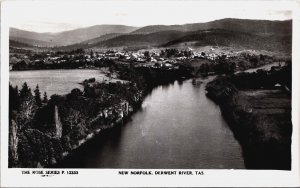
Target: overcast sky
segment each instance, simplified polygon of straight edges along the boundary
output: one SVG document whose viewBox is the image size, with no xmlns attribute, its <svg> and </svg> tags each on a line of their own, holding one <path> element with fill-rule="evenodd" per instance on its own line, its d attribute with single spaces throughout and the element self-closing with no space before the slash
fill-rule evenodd
<svg viewBox="0 0 300 188">
<path fill-rule="evenodd" d="M 94 25 L 107 24 L 115 24 L 135 26 L 139 26 L 162 24 L 166 25 L 192 23 L 205 22 L 225 18 L 261 19 L 274 20 L 284 20 L 292 18 L 291 5 L 283 1 L 266 1 L 262 2 L 252 1 L 189 1 L 134 1 L 125 0 L 121 1 L 91 1 L 87 2 L 81 1 L 66 1 L 62 2 L 58 1 L 52 2 L 48 1 L 44 2 L 37 1 L 17 2 L 19 1 L 5 2 L 4 6 L 10 26 L 21 29 L 39 32 L 56 32 Z"/>
</svg>

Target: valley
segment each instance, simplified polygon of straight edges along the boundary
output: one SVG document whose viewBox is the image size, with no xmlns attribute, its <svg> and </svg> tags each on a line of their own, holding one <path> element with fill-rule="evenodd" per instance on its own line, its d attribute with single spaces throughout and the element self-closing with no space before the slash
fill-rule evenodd
<svg viewBox="0 0 300 188">
<path fill-rule="evenodd" d="M 291 136 L 292 132 L 291 111 L 291 54 L 292 20 L 279 21 L 231 19 L 229 18 L 203 23 L 176 25 L 152 25 L 141 27 L 118 25 L 99 25 L 56 33 L 39 33 L 10 28 L 9 55 L 10 80 L 9 89 L 9 167 L 34 168 L 50 167 L 83 168 L 133 168 L 232 169 L 270 169 L 291 170 Z"/>
</svg>

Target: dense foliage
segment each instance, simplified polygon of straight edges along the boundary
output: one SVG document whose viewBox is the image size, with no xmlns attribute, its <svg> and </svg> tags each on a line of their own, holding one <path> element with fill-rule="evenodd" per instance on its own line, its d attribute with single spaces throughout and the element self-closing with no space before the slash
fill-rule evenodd
<svg viewBox="0 0 300 188">
<path fill-rule="evenodd" d="M 143 67 L 137 67 L 137 68 L 119 65 L 111 62 L 110 70 L 117 73 L 124 82 L 117 81 L 117 82 L 102 83 L 96 82 L 94 78 L 87 79 L 81 83 L 84 87 L 83 91 L 77 88 L 73 89 L 68 95 L 52 95 L 49 100 L 45 92 L 42 99 L 38 84 L 33 93 L 25 82 L 21 90 L 10 85 L 9 89 L 10 99 L 10 154 L 9 167 L 33 167 L 50 165 L 55 163 L 69 152 L 81 145 L 88 138 L 97 133 L 101 130 L 112 126 L 116 123 L 121 121 L 139 107 L 143 98 L 151 89 L 159 84 L 167 83 L 184 76 L 189 76 L 188 71 L 183 67 L 176 71 Z"/>
</svg>

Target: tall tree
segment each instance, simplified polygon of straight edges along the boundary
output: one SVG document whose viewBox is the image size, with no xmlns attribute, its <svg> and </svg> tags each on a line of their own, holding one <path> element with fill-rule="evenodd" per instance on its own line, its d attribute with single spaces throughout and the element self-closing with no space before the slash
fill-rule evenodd
<svg viewBox="0 0 300 188">
<path fill-rule="evenodd" d="M 17 85 L 14 89 L 10 83 L 9 88 L 9 120 L 11 121 L 14 117 L 13 113 L 14 111 L 18 111 L 20 108 L 20 100 L 18 88 Z"/>
<path fill-rule="evenodd" d="M 150 59 L 150 52 L 149 51 L 145 51 L 144 53 L 144 57 L 148 60 Z"/>
<path fill-rule="evenodd" d="M 17 165 L 18 161 L 18 144 L 19 140 L 18 135 L 18 127 L 15 121 L 13 120 L 10 121 L 9 132 L 9 167 L 12 167 Z"/>
<path fill-rule="evenodd" d="M 23 101 L 24 100 L 32 96 L 31 90 L 28 86 L 26 82 L 24 82 L 24 83 L 21 90 L 20 91 L 20 97 Z"/>
<path fill-rule="evenodd" d="M 9 103 L 10 111 L 14 110 L 18 110 L 20 105 L 19 93 L 17 85 L 15 88 L 10 84 L 9 87 Z"/>
<path fill-rule="evenodd" d="M 37 105 L 40 106 L 41 106 L 42 103 L 41 98 L 41 94 L 39 90 L 39 86 L 37 84 L 35 91 L 34 89 L 35 96 L 34 97 Z"/>
<path fill-rule="evenodd" d="M 90 52 L 90 57 L 93 58 L 94 56 L 94 54 L 92 50 Z"/>
<path fill-rule="evenodd" d="M 43 101 L 41 102 L 46 103 L 48 102 L 48 100 L 47 93 L 45 92 L 44 92 L 43 97 Z"/>
</svg>

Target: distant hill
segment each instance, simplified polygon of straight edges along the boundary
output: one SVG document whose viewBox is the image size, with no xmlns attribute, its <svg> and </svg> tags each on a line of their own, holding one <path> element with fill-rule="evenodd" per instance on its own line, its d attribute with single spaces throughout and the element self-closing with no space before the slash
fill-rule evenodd
<svg viewBox="0 0 300 188">
<path fill-rule="evenodd" d="M 82 43 L 86 44 L 91 45 L 105 41 L 119 36 L 124 34 L 120 33 L 109 33 L 111 34 L 106 34 L 99 37 L 95 38 L 82 42 Z"/>
<path fill-rule="evenodd" d="M 291 49 L 291 35 L 266 35 L 252 34 L 241 32 L 232 31 L 217 29 L 213 29 L 209 30 L 204 30 L 188 32 L 174 31 L 163 31 L 154 33 L 146 34 L 137 34 L 123 35 L 89 46 L 92 47 L 108 48 L 127 47 L 145 48 L 150 47 L 174 47 L 183 46 L 187 43 L 190 43 L 187 45 L 196 47 L 199 46 L 225 46 L 239 48 L 245 48 L 261 50 L 276 51 L 285 51 L 289 52 Z"/>
<path fill-rule="evenodd" d="M 158 46 L 175 39 L 185 36 L 186 33 L 178 31 L 163 31 L 154 33 L 146 34 L 130 34 L 118 36 L 114 38 L 92 45 L 94 47 L 105 47 L 109 48 L 114 47 L 123 47 L 121 46 L 130 47 L 136 47 L 141 46 L 139 47 L 146 46 L 144 47 Z"/>
<path fill-rule="evenodd" d="M 13 40 L 9 40 L 9 45 L 10 47 L 25 48 L 33 48 L 33 46 L 28 44 L 16 41 Z"/>
<path fill-rule="evenodd" d="M 76 44 L 67 46 L 60 47 L 57 49 L 64 50 L 70 50 L 78 48 L 94 48 L 92 47 L 101 48 L 106 48 L 133 47 L 138 48 L 160 46 L 172 40 L 182 37 L 186 35 L 186 33 L 177 31 L 163 31 L 154 33 L 146 34 L 124 34 L 116 33 L 104 35 L 103 36 Z"/>
<path fill-rule="evenodd" d="M 225 46 L 237 48 L 253 49 L 257 50 L 278 51 L 286 52 L 290 53 L 292 48 L 291 43 L 292 45 L 292 39 L 291 35 L 262 35 L 239 32 L 224 30 L 212 30 L 201 31 L 190 33 L 182 37 L 168 42 L 161 46 L 166 47 L 171 47 L 184 46 L 185 43 L 192 43 L 193 47 L 202 46 Z"/>
<path fill-rule="evenodd" d="M 46 41 L 37 40 L 21 37 L 10 37 L 10 40 L 13 41 L 26 44 L 30 46 L 47 46 L 50 44 Z"/>
<path fill-rule="evenodd" d="M 24 31 L 13 28 L 10 29 L 10 39 L 18 43 L 27 44 L 31 46 L 57 46 L 57 49 L 68 50 L 68 49 L 85 48 L 135 48 L 139 49 L 143 48 L 160 47 L 176 47 L 184 45 L 200 46 L 211 45 L 227 46 L 256 49 L 262 49 L 270 51 L 286 51 L 290 52 L 291 48 L 292 20 L 280 21 L 254 20 L 236 19 L 228 18 L 204 23 L 200 23 L 180 25 L 158 25 L 146 26 L 141 28 L 119 25 L 101 25 L 78 29 L 57 33 L 39 33 Z M 12 45 L 17 43 L 11 43 Z"/>
<path fill-rule="evenodd" d="M 114 33 L 119 33 L 123 34 L 125 33 L 129 33 L 137 29 L 136 27 L 127 26 L 121 25 L 97 25 L 95 26 L 83 28 L 67 31 L 56 33 L 39 33 L 27 31 L 22 30 L 14 28 L 10 28 L 10 37 L 13 39 L 17 39 L 20 41 L 18 42 L 26 43 L 32 41 L 42 41 L 45 46 L 62 46 L 74 44 L 78 43 L 99 37 L 103 35 Z"/>
<path fill-rule="evenodd" d="M 10 28 L 9 31 L 9 36 L 10 40 L 13 40 L 20 43 L 26 43 L 33 46 L 38 43 L 40 44 L 41 43 L 48 45 L 53 45 L 49 42 L 51 41 L 53 37 L 51 34 L 47 33 L 40 33 L 28 31 L 18 29 L 14 28 Z"/>
<path fill-rule="evenodd" d="M 83 49 L 92 47 L 102 42 L 118 36 L 122 35 L 124 34 L 118 33 L 112 33 L 110 34 L 106 34 L 96 38 L 90 39 L 91 40 L 84 41 L 80 43 L 72 44 L 73 45 L 60 46 L 54 49 L 61 50 L 74 50 L 79 48 L 83 48 Z"/>
<path fill-rule="evenodd" d="M 131 33 L 138 34 L 145 34 L 157 32 L 167 30 L 182 31 L 184 32 L 201 30 L 216 29 L 221 29 L 235 31 L 250 33 L 255 34 L 286 34 L 292 32 L 292 20 L 282 21 L 255 20 L 239 19 L 226 18 L 226 19 L 217 20 L 209 22 L 203 23 L 198 23 L 179 25 L 158 25 L 146 26 L 136 30 Z"/>
<path fill-rule="evenodd" d="M 136 27 L 127 26 L 121 25 L 96 25 L 98 26 L 93 26 L 91 27 L 73 30 L 59 33 L 55 34 L 57 41 L 58 39 L 57 43 L 60 40 L 64 42 L 59 45 L 64 45 L 73 44 L 81 42 L 95 38 L 108 34 L 115 33 L 122 33 L 122 34 L 131 32 L 137 29 Z"/>
</svg>

